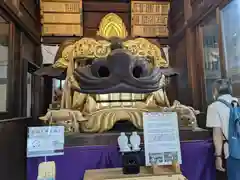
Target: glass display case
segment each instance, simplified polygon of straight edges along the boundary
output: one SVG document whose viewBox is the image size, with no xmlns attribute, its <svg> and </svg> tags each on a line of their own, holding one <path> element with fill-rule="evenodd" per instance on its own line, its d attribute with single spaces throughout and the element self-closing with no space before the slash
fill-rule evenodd
<svg viewBox="0 0 240 180">
<path fill-rule="evenodd" d="M 222 33 L 223 45 L 225 62 L 227 77 L 232 79 L 234 83 L 238 82 L 239 84 L 240 80 L 240 19 L 239 21 L 240 15 L 240 0 L 233 0 L 233 1 L 229 3 L 226 7 L 221 10 L 221 15 Z"/>
<path fill-rule="evenodd" d="M 204 78 L 205 84 L 206 100 L 209 104 L 212 100 L 212 85 L 215 80 L 221 78 L 221 66 L 219 52 L 219 42 L 218 44 L 219 27 L 217 24 L 216 17 L 214 13 L 208 20 L 209 21 L 204 22 L 203 27 L 202 25 L 203 39 L 203 46 L 204 66 Z"/>
</svg>

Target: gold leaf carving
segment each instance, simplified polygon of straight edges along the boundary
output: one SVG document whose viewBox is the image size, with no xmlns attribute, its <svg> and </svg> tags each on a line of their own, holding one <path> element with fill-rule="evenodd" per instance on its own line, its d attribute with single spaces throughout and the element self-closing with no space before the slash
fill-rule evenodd
<svg viewBox="0 0 240 180">
<path fill-rule="evenodd" d="M 62 52 L 61 58 L 58 59 L 55 63 L 54 65 L 53 63 L 53 68 L 62 68 L 64 69 L 68 67 L 68 59 L 69 55 L 72 51 L 74 47 L 74 45 L 68 45 L 70 46 L 66 46 Z"/>
<path fill-rule="evenodd" d="M 83 58 L 94 58 L 107 57 L 108 55 L 111 51 L 110 46 L 110 42 L 106 41 L 107 40 L 102 40 L 98 41 L 94 39 L 90 38 L 82 38 L 74 44 L 74 57 Z"/>
<path fill-rule="evenodd" d="M 110 42 L 103 40 L 98 41 L 92 38 L 83 38 L 77 41 L 72 45 L 65 47 L 62 53 L 62 57 L 58 59 L 54 65 L 52 66 L 55 68 L 67 68 L 68 66 L 69 58 L 69 54 L 72 53 L 73 53 L 73 57 L 76 58 L 77 57 L 81 59 L 88 58 L 96 58 L 107 57 L 111 51 L 110 46 Z"/>
<path fill-rule="evenodd" d="M 125 48 L 131 52 L 134 56 L 151 57 L 152 57 L 154 61 L 154 65 L 158 67 L 168 67 L 169 63 L 162 57 L 162 54 L 160 48 L 154 44 L 149 42 L 147 39 L 143 38 L 136 38 L 138 39 L 130 40 L 126 41 L 123 43 L 124 47 Z"/>
<path fill-rule="evenodd" d="M 126 38 L 128 35 L 128 33 L 124 23 L 122 19 L 118 15 L 113 13 L 110 13 L 103 17 L 103 18 L 100 23 L 99 28 L 99 32 L 98 30 L 97 35 L 107 38 L 107 39 L 113 37 Z"/>
<path fill-rule="evenodd" d="M 64 49 L 62 53 L 62 57 L 58 59 L 56 63 L 52 66 L 55 68 L 67 68 L 68 64 L 68 59 L 69 55 L 73 50 L 73 57 L 75 58 L 77 57 L 81 59 L 88 58 L 99 58 L 106 57 L 110 54 L 111 50 L 110 45 L 112 44 L 108 41 L 104 40 L 100 40 L 98 41 L 92 38 L 82 38 L 74 43 L 73 45 L 70 45 L 65 48 Z M 139 38 L 132 40 L 128 40 L 124 42 L 123 43 L 124 48 L 130 51 L 132 55 L 136 56 L 145 57 L 150 57 L 152 58 L 154 63 L 153 65 L 159 67 L 168 67 L 169 64 L 168 61 L 163 58 L 160 48 L 146 39 L 144 38 Z"/>
</svg>

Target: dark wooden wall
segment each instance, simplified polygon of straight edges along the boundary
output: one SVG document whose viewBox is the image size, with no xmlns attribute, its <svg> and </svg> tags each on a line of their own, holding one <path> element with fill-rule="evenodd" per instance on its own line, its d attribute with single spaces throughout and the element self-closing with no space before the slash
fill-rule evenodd
<svg viewBox="0 0 240 180">
<path fill-rule="evenodd" d="M 41 96 L 42 90 L 41 78 L 33 76 L 32 85 L 32 114 L 27 118 L 27 73 L 33 71 L 42 65 L 41 55 L 40 36 L 40 31 L 39 6 L 35 0 L 21 0 L 19 1 L 11 0 L 0 1 L 0 15 L 6 20 L 10 30 L 9 32 L 8 47 L 9 51 L 8 64 L 7 89 L 7 112 L 0 112 L 0 160 L 1 158 L 0 167 L 0 179 L 9 180 L 26 180 L 26 153 L 27 125 L 36 123 L 37 117 L 41 112 L 41 108 L 42 100 Z M 0 35 L 3 30 L 2 26 L 0 24 Z"/>
</svg>

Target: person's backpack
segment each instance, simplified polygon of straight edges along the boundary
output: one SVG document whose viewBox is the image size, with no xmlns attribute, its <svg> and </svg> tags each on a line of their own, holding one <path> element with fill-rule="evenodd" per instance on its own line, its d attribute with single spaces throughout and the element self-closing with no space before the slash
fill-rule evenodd
<svg viewBox="0 0 240 180">
<path fill-rule="evenodd" d="M 226 101 L 222 99 L 218 99 L 217 101 L 221 102 L 230 108 L 229 126 L 228 133 L 228 139 L 224 136 L 229 146 L 229 155 L 234 158 L 236 159 L 240 159 L 240 107 L 237 101 L 232 101 L 232 103 L 231 104 Z"/>
</svg>

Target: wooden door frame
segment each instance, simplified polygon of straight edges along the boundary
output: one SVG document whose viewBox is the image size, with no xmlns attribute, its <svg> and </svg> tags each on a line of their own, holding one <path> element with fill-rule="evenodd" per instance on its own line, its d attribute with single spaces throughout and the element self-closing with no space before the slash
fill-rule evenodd
<svg viewBox="0 0 240 180">
<path fill-rule="evenodd" d="M 210 15 L 203 19 L 196 27 L 196 32 L 195 36 L 196 40 L 196 44 L 197 50 L 196 48 L 195 54 L 197 62 L 196 65 L 197 66 L 196 68 L 199 75 L 197 79 L 196 79 L 199 83 L 199 89 L 201 89 L 201 91 L 199 93 L 199 105 L 202 109 L 201 110 L 206 112 L 208 105 L 206 93 L 205 71 L 204 65 L 205 61 L 204 52 L 204 40 L 203 42 L 204 35 L 203 30 L 205 22 L 211 19 L 212 17 L 211 15 L 215 15 L 216 21 L 216 26 L 218 26 L 218 46 L 219 51 L 221 51 L 221 43 L 219 43 L 220 42 L 222 42 L 221 37 L 220 28 L 217 13 L 217 9 L 215 9 L 208 15 Z M 220 56 L 220 60 L 221 66 L 220 64 L 221 70 L 221 74 L 223 71 L 222 59 Z"/>
<path fill-rule="evenodd" d="M 198 87 L 196 87 L 200 89 L 200 91 L 198 91 L 198 101 L 199 105 L 198 105 L 202 111 L 205 111 L 206 109 L 206 86 L 204 78 L 205 77 L 204 62 L 204 53 L 203 30 L 203 26 L 200 24 L 198 24 L 195 28 L 195 40 L 196 46 L 194 54 L 195 54 L 195 58 L 196 74 L 199 74 L 196 76 L 196 80 L 198 83 Z"/>
<path fill-rule="evenodd" d="M 206 83 L 204 79 L 205 79 L 204 61 L 203 32 L 203 27 L 201 23 L 205 21 L 206 19 L 205 17 L 201 22 L 194 27 L 195 37 L 195 41 L 196 47 L 193 53 L 195 54 L 195 68 L 198 75 L 195 80 L 197 81 L 198 86 L 192 88 L 199 88 L 200 90 L 198 93 L 197 103 L 198 103 L 197 107 L 201 107 L 200 108 L 202 111 L 206 111 L 208 105 L 206 99 Z M 218 44 L 220 60 L 221 76 L 221 78 L 226 78 L 226 71 L 224 50 L 222 30 L 220 14 L 220 9 L 218 6 L 213 12 L 216 16 L 216 24 L 218 27 Z M 227 4 L 225 1 L 225 5 Z"/>
<path fill-rule="evenodd" d="M 1 16 L 2 17 L 9 23 L 8 46 L 8 57 L 7 76 L 7 96 L 6 107 L 6 111 L 4 112 L 0 112 L 0 120 L 2 119 L 11 118 L 11 115 L 14 110 L 13 107 L 14 96 L 13 98 L 14 90 L 14 77 L 13 73 L 14 65 L 13 67 L 14 57 L 14 53 L 12 53 L 14 50 L 14 25 L 13 23 L 3 9 L 0 8 L 0 12 Z"/>
<path fill-rule="evenodd" d="M 216 13 L 217 23 L 219 27 L 219 38 L 218 36 L 219 44 L 219 53 L 220 57 L 221 69 L 222 78 L 226 78 L 227 77 L 226 64 L 224 49 L 223 39 L 222 26 L 222 20 L 220 14 L 220 9 L 219 6 L 216 10 Z"/>
</svg>

